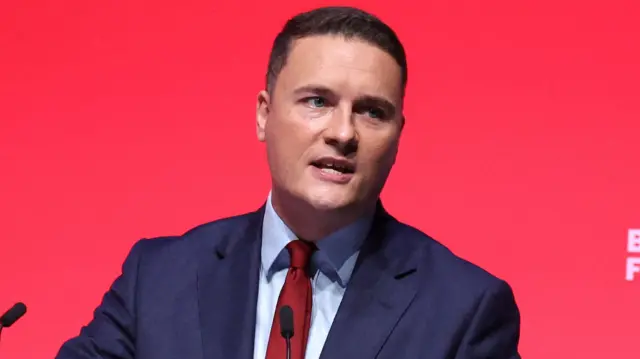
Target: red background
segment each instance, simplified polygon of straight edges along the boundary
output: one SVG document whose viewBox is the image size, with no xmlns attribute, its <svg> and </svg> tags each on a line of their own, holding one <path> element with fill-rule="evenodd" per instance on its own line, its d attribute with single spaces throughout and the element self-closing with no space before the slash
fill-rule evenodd
<svg viewBox="0 0 640 359">
<path fill-rule="evenodd" d="M 462 1 L 349 1 L 379 15 L 397 30 L 408 51 L 410 71 L 406 112 L 408 119 L 398 162 L 382 197 L 394 215 L 430 234 L 460 254 L 512 283 L 523 315 L 521 349 L 525 358 L 638 359 L 640 312 L 640 280 L 625 282 L 626 229 L 640 227 L 640 20 L 637 0 L 581 1 Z M 63 341 L 78 332 L 117 273 L 131 245 L 141 237 L 181 233 L 200 223 L 258 208 L 270 187 L 262 146 L 255 138 L 255 96 L 262 87 L 270 43 L 289 15 L 327 2 L 266 1 L 249 4 L 242 1 L 3 1 L 0 15 L 0 311 L 21 300 L 30 307 L 26 316 L 3 333 L 0 356 L 10 359 L 52 358 Z"/>
</svg>

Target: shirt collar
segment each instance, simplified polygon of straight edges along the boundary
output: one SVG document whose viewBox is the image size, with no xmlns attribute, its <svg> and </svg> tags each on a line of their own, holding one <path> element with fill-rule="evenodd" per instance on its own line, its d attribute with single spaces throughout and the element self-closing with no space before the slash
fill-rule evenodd
<svg viewBox="0 0 640 359">
<path fill-rule="evenodd" d="M 343 286 L 347 284 L 353 271 L 355 257 L 368 234 L 373 217 L 364 217 L 316 242 L 317 249 L 312 258 L 312 269 L 322 271 L 327 277 Z M 262 269 L 269 280 L 274 273 L 289 266 L 289 255 L 285 248 L 287 244 L 298 238 L 282 220 L 275 211 L 272 205 L 270 192 L 266 203 L 263 221 L 261 255 Z"/>
</svg>

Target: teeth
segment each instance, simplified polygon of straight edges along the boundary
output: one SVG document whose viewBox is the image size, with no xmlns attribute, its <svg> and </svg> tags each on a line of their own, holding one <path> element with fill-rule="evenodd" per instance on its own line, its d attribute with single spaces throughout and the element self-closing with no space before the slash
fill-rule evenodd
<svg viewBox="0 0 640 359">
<path fill-rule="evenodd" d="M 328 168 L 331 168 L 342 172 L 346 169 L 344 167 L 335 165 L 329 165 Z"/>
<path fill-rule="evenodd" d="M 316 163 L 316 167 L 326 172 L 326 173 L 341 174 L 351 173 L 352 172 L 349 168 L 348 166 L 343 166 L 343 165 L 332 162 L 326 162 L 322 162 Z"/>
<path fill-rule="evenodd" d="M 343 174 L 343 173 L 335 169 L 331 168 L 325 168 L 327 167 L 323 168 L 320 170 L 326 173 L 333 174 Z"/>
</svg>

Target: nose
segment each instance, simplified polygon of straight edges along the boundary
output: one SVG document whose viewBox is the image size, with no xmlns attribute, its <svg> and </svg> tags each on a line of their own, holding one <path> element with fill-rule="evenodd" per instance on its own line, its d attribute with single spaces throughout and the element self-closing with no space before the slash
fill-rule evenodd
<svg viewBox="0 0 640 359">
<path fill-rule="evenodd" d="M 338 149 L 342 155 L 347 155 L 356 151 L 358 146 L 357 133 L 354 121 L 354 117 L 352 111 L 349 109 L 340 108 L 333 111 L 326 128 L 325 133 L 325 142 L 330 145 Z"/>
</svg>

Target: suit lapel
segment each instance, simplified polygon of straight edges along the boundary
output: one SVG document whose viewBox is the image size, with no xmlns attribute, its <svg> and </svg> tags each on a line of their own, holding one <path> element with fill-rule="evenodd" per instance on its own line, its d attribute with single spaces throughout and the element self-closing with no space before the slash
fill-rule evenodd
<svg viewBox="0 0 640 359">
<path fill-rule="evenodd" d="M 215 248 L 201 253 L 198 269 L 198 301 L 202 338 L 204 359 L 249 359 L 253 358 L 254 337 L 260 262 L 261 233 L 263 209 L 248 215 L 247 222 L 234 226 L 240 230 L 236 233 L 217 233 L 212 235 L 221 236 L 228 235 L 228 238 L 217 241 Z"/>
<path fill-rule="evenodd" d="M 357 264 L 327 338 L 320 359 L 352 358 L 367 359 L 375 357 L 399 320 L 415 296 L 418 287 L 416 271 L 416 251 L 405 243 L 398 233 L 393 233 L 392 224 L 396 221 L 385 212 L 380 204 L 371 232 L 360 253 Z"/>
</svg>

